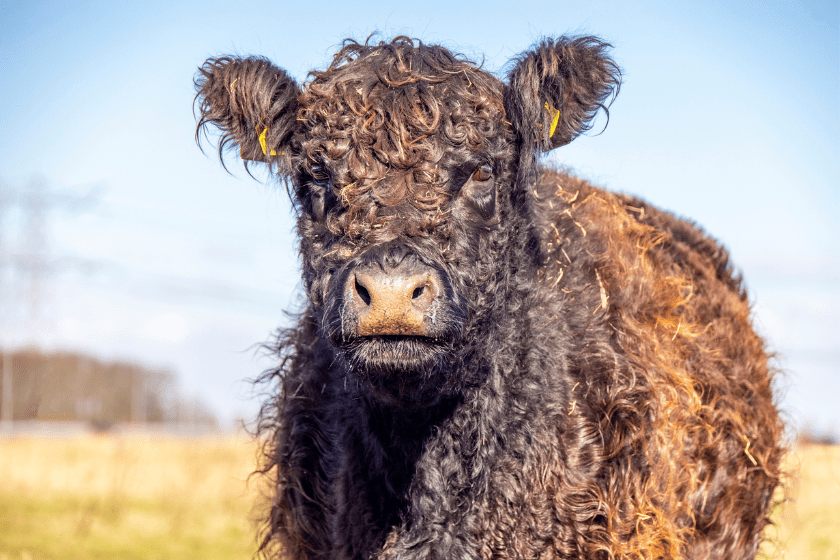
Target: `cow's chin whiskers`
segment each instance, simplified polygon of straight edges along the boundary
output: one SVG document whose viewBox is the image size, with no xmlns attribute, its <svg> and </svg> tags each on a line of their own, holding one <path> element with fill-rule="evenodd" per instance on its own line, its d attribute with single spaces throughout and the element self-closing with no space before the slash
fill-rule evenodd
<svg viewBox="0 0 840 560">
<path fill-rule="evenodd" d="M 351 367 L 357 371 L 385 377 L 397 374 L 408 377 L 426 377 L 433 374 L 439 367 L 445 364 L 449 351 L 444 345 L 419 337 L 366 337 L 352 340 L 342 345 Z"/>
<path fill-rule="evenodd" d="M 446 372 L 451 370 L 449 366 L 453 356 L 452 350 L 445 345 L 423 337 L 409 337 L 388 336 L 358 338 L 342 345 L 347 362 L 351 371 L 363 384 L 374 398 L 383 402 L 403 406 L 409 405 L 424 406 L 435 404 L 446 393 L 440 389 L 447 385 Z"/>
</svg>

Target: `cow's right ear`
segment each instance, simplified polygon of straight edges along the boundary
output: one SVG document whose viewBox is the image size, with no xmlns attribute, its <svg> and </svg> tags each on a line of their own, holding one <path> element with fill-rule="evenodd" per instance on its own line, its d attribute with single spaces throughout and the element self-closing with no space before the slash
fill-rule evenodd
<svg viewBox="0 0 840 560">
<path fill-rule="evenodd" d="M 198 70 L 194 81 L 197 92 L 195 100 L 200 114 L 196 131 L 196 139 L 199 144 L 202 132 L 207 135 L 206 127 L 212 123 L 222 132 L 219 142 L 219 155 L 224 165 L 223 152 L 236 146 L 242 159 L 267 163 L 277 166 L 281 172 L 287 170 L 290 156 L 289 143 L 297 125 L 296 116 L 300 89 L 293 79 L 283 70 L 264 58 L 251 57 L 245 58 L 222 57 L 208 59 Z"/>
</svg>

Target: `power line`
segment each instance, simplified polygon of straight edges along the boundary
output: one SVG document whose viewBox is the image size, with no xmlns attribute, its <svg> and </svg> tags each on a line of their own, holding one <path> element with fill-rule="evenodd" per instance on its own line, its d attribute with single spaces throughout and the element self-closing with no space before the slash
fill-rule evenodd
<svg viewBox="0 0 840 560">
<path fill-rule="evenodd" d="M 98 202 L 99 189 L 95 188 L 83 196 L 67 191 L 51 191 L 43 178 L 33 178 L 24 189 L 16 189 L 0 183 L 0 320 L 13 320 L 22 314 L 26 316 L 33 331 L 48 298 L 45 289 L 45 279 L 70 268 L 84 267 L 84 260 L 65 257 L 55 257 L 51 254 L 49 239 L 49 216 L 54 209 L 75 213 L 84 212 Z M 13 366 L 10 348 L 4 348 L 0 374 L 2 378 L 2 410 L 0 420 L 4 425 L 13 421 Z M 10 231 L 12 224 L 4 223 L 15 209 L 19 214 L 18 224 L 20 231 L 15 244 Z M 21 297 L 15 292 L 25 285 L 26 297 Z M 26 310 L 21 313 L 21 302 L 28 302 Z"/>
<path fill-rule="evenodd" d="M 0 183 L 0 316 L 7 318 L 26 316 L 31 326 L 37 322 L 49 298 L 46 292 L 46 280 L 67 270 L 90 268 L 94 263 L 73 257 L 52 255 L 50 239 L 50 219 L 55 210 L 76 214 L 85 212 L 98 203 L 100 187 L 94 186 L 84 195 L 68 190 L 52 190 L 43 178 L 35 177 L 23 188 L 15 188 Z M 16 240 L 10 232 L 14 225 L 19 230 Z M 7 218 L 13 214 L 17 214 L 17 223 L 13 223 Z M 27 306 L 24 311 L 21 304 Z"/>
</svg>

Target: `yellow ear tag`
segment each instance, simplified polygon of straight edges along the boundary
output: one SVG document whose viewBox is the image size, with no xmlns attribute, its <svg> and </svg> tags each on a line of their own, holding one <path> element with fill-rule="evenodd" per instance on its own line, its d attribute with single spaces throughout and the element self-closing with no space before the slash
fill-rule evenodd
<svg viewBox="0 0 840 560">
<path fill-rule="evenodd" d="M 265 128 L 259 136 L 259 142 L 261 146 L 264 155 L 268 155 L 266 141 L 267 128 Z M 276 151 L 272 149 L 270 153 L 271 156 L 277 155 Z"/>
<path fill-rule="evenodd" d="M 548 114 L 552 121 L 549 132 L 549 138 L 553 137 L 557 127 L 559 120 L 560 113 L 558 109 L 556 109 L 550 105 L 548 101 L 545 101 L 545 108 Z"/>
</svg>

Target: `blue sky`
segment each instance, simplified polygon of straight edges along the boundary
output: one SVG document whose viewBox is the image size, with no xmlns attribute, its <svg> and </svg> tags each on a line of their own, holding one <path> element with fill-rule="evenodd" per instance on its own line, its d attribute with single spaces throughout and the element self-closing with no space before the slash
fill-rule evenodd
<svg viewBox="0 0 840 560">
<path fill-rule="evenodd" d="M 85 350 L 106 358 L 126 357 L 178 370 L 184 392 L 204 399 L 225 418 L 252 415 L 258 403 L 244 381 L 269 365 L 253 351 L 299 302 L 296 290 L 298 274 L 288 200 L 280 188 L 253 180 L 231 159 L 227 175 L 207 145 L 205 155 L 195 146 L 192 79 L 196 68 L 209 56 L 231 53 L 265 55 L 301 82 L 310 68 L 323 68 L 343 38 L 404 34 L 445 45 L 485 63 L 485 68 L 503 75 L 506 62 L 545 35 L 592 33 L 609 40 L 626 77 L 604 133 L 581 138 L 550 155 L 600 185 L 639 196 L 697 222 L 726 245 L 744 273 L 754 304 L 756 323 L 785 370 L 783 404 L 795 424 L 840 431 L 836 394 L 840 394 L 840 57 L 840 9 L 837 2 L 614 2 L 444 2 L 402 3 L 371 1 L 350 3 L 152 2 L 0 2 L 0 193 L 23 190 L 37 177 L 54 192 L 82 196 L 96 188 L 98 202 L 85 210 L 55 210 L 47 215 L 49 251 L 67 264 L 41 279 L 39 319 L 33 324 L 21 310 L 0 317 L 0 345 Z M 0 216 L 0 251 L 24 246 L 19 213 L 9 206 Z M 0 279 L 0 296 L 11 302 L 27 300 L 29 293 L 8 270 Z"/>
</svg>

